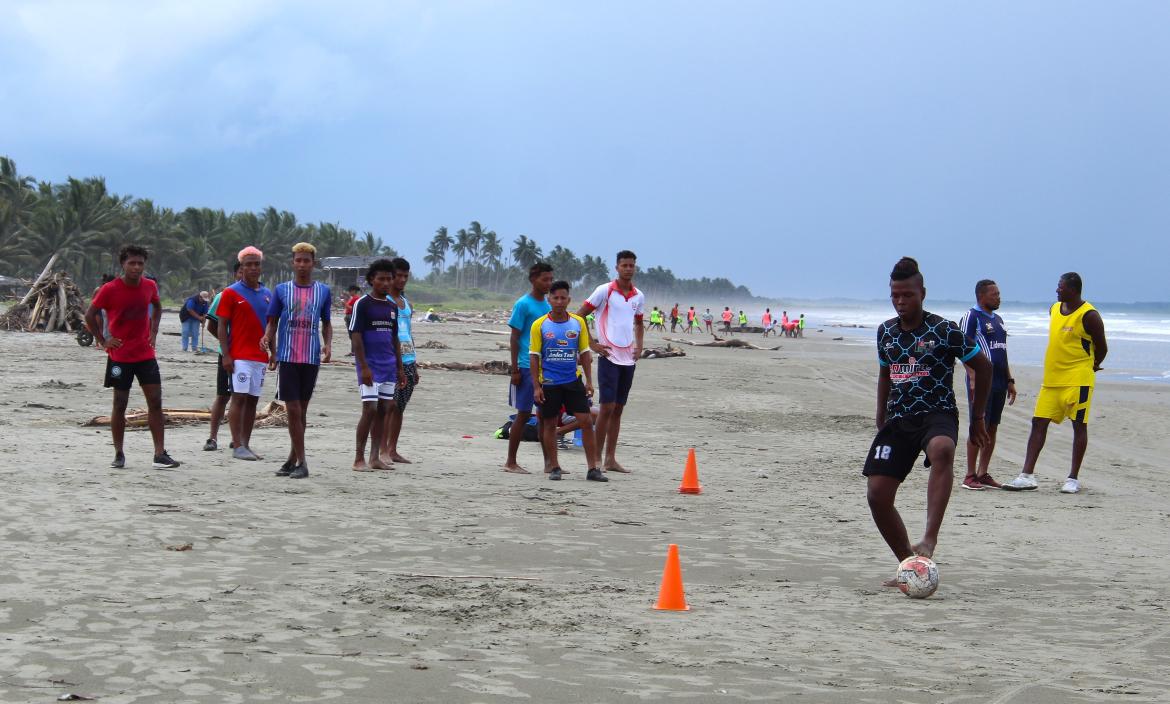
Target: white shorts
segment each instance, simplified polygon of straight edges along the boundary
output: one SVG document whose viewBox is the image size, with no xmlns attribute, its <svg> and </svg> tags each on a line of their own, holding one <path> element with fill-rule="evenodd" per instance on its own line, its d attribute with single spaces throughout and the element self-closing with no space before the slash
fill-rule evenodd
<svg viewBox="0 0 1170 704">
<path fill-rule="evenodd" d="M 267 366 L 264 362 L 245 360 L 235 360 L 232 378 L 232 392 L 260 397 Z"/>
<path fill-rule="evenodd" d="M 379 400 L 394 400 L 397 386 L 395 381 L 377 383 L 370 385 L 359 384 L 359 391 L 362 402 L 376 402 Z"/>
</svg>

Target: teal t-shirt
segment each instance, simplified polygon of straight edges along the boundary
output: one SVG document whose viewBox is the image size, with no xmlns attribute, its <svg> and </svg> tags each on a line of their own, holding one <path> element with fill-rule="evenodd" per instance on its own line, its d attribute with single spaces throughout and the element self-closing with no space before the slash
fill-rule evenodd
<svg viewBox="0 0 1170 704">
<path fill-rule="evenodd" d="M 517 362 L 519 368 L 529 369 L 531 363 L 529 358 L 530 344 L 529 336 L 533 324 L 538 319 L 551 311 L 551 306 L 547 300 L 537 300 L 528 293 L 517 300 L 513 307 L 511 316 L 508 323 L 510 327 L 520 332 L 519 341 L 519 350 Z"/>
</svg>

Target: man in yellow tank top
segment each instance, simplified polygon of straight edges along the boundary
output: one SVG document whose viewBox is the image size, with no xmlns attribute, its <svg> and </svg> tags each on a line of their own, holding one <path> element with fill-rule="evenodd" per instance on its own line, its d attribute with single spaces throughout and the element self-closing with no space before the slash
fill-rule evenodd
<svg viewBox="0 0 1170 704">
<path fill-rule="evenodd" d="M 1087 423 L 1096 375 L 1108 351 L 1102 317 L 1093 306 L 1082 299 L 1082 280 L 1078 273 L 1070 272 L 1061 276 L 1056 290 L 1058 301 L 1050 308 L 1050 337 L 1045 357 L 1044 378 L 1035 409 L 1022 472 L 1016 479 L 1003 485 L 1003 489 L 1015 491 L 1033 490 L 1037 488 L 1034 470 L 1051 422 L 1061 423 L 1066 418 L 1071 419 L 1074 435 L 1070 473 L 1061 489 L 1064 494 L 1080 492 L 1079 471 L 1088 443 Z"/>
</svg>

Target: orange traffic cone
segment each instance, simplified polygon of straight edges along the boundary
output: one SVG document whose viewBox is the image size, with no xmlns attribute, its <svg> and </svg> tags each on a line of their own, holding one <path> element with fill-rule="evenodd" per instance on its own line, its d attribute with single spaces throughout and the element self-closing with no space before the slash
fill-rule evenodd
<svg viewBox="0 0 1170 704">
<path fill-rule="evenodd" d="M 686 604 L 677 544 L 670 544 L 665 565 L 657 603 L 652 607 L 656 610 L 687 611 L 691 608 Z"/>
<path fill-rule="evenodd" d="M 701 494 L 701 489 L 698 478 L 696 455 L 693 447 L 689 451 L 681 483 L 679 489 L 679 493 L 690 494 Z"/>
</svg>

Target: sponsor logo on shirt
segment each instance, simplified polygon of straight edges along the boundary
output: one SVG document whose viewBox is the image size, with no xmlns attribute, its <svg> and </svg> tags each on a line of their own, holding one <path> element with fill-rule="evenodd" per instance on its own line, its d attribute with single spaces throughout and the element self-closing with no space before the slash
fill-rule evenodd
<svg viewBox="0 0 1170 704">
<path fill-rule="evenodd" d="M 929 371 L 925 365 L 921 365 L 915 357 L 910 357 L 908 363 L 898 363 L 890 365 L 890 377 L 892 382 L 897 383 L 904 383 L 915 378 L 929 376 Z"/>
<path fill-rule="evenodd" d="M 563 339 L 557 339 L 556 342 L 558 346 L 568 346 L 568 341 Z"/>
<path fill-rule="evenodd" d="M 935 340 L 918 340 L 915 348 L 916 354 L 921 355 L 925 354 L 929 351 L 931 351 L 936 347 L 937 343 Z M 911 360 L 913 363 L 913 358 Z"/>
<path fill-rule="evenodd" d="M 575 331 L 571 331 L 571 330 L 566 332 L 566 338 L 571 339 L 575 339 L 578 337 L 578 333 Z"/>
<path fill-rule="evenodd" d="M 545 339 L 547 339 L 551 340 L 556 338 L 556 336 L 554 332 L 546 332 L 544 335 Z"/>
</svg>

